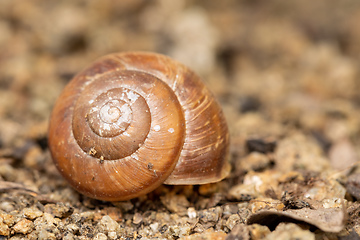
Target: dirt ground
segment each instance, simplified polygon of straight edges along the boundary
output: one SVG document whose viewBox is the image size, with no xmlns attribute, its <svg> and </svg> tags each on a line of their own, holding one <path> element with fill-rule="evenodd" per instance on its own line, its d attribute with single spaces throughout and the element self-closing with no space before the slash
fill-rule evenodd
<svg viewBox="0 0 360 240">
<path fill-rule="evenodd" d="M 211 1 L 185 0 L 174 1 L 158 0 L 88 1 L 0 0 L 0 239 L 344 239 L 360 239 L 360 167 L 360 94 L 360 2 L 356 0 L 281 1 L 277 0 L 233 0 Z M 74 75 L 97 58 L 109 53 L 133 50 L 153 51 L 170 56 L 190 67 L 201 76 L 222 105 L 230 129 L 231 141 L 230 151 L 232 170 L 228 178 L 218 183 L 199 186 L 163 186 L 144 196 L 124 202 L 104 202 L 85 197 L 74 191 L 60 175 L 53 164 L 47 145 L 48 120 L 56 98 Z"/>
</svg>

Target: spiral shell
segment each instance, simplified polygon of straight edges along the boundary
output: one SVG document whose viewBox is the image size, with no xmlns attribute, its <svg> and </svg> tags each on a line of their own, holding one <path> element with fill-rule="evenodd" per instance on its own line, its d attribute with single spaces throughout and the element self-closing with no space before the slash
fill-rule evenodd
<svg viewBox="0 0 360 240">
<path fill-rule="evenodd" d="M 98 60 L 80 73 L 67 85 L 54 106 L 49 126 L 49 145 L 54 163 L 61 173 L 75 189 L 87 196 L 98 199 L 111 201 L 126 200 L 148 193 L 163 183 L 168 184 L 201 184 L 219 181 L 229 173 L 229 165 L 227 161 L 229 136 L 226 123 L 219 105 L 210 92 L 193 72 L 183 65 L 163 55 L 139 52 L 126 52 L 106 56 Z"/>
</svg>

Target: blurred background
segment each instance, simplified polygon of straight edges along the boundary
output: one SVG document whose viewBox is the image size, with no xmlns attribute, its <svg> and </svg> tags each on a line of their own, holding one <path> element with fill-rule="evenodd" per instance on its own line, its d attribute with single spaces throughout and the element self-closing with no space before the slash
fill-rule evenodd
<svg viewBox="0 0 360 240">
<path fill-rule="evenodd" d="M 54 102 L 64 87 L 74 75 L 97 58 L 108 53 L 133 50 L 152 51 L 168 55 L 187 65 L 200 75 L 222 104 L 228 121 L 232 137 L 232 153 L 236 156 L 244 155 L 244 142 L 250 138 L 266 138 L 277 139 L 294 129 L 313 136 L 325 152 L 337 142 L 349 139 L 355 144 L 359 143 L 359 98 L 360 32 L 360 2 L 355 0 L 308 1 L 298 0 L 289 2 L 277 0 L 265 1 L 258 0 L 246 1 L 227 0 L 221 1 L 202 1 L 190 0 L 168 1 L 164 0 L 148 1 L 143 0 L 105 1 L 42 1 L 1 0 L 0 8 L 0 146 L 24 145 L 23 139 L 28 137 L 40 139 L 45 143 L 48 120 Z"/>
<path fill-rule="evenodd" d="M 259 0 L 245 1 L 228 0 L 220 1 L 202 1 L 190 0 L 168 1 L 164 0 L 84 1 L 77 0 L 53 1 L 42 1 L 1 0 L 0 5 L 0 137 L 2 144 L 10 144 L 18 134 L 36 123 L 47 121 L 54 101 L 67 82 L 79 71 L 98 57 L 113 52 L 137 50 L 154 51 L 168 55 L 186 64 L 198 73 L 217 96 L 224 108 L 233 129 L 239 113 L 259 111 L 267 118 L 284 123 L 300 124 L 323 131 L 319 109 L 338 107 L 350 111 L 358 105 L 360 42 L 360 2 L 355 0 L 283 1 L 278 0 L 264 1 Z"/>
</svg>

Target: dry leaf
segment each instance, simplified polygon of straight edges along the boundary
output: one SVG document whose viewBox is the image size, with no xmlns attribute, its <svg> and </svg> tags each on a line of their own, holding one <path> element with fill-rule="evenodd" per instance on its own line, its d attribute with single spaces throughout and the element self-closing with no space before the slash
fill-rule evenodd
<svg viewBox="0 0 360 240">
<path fill-rule="evenodd" d="M 289 210 L 285 211 L 267 210 L 261 211 L 250 216 L 247 221 L 247 224 L 252 224 L 256 223 L 267 226 L 271 229 L 275 229 L 276 226 L 281 222 L 307 223 L 316 227 L 323 231 L 328 232 L 340 232 L 344 228 L 344 224 L 346 219 L 344 210 L 337 208 L 325 209 L 325 208 L 313 210 L 314 209 L 302 208 L 304 209 Z"/>
</svg>

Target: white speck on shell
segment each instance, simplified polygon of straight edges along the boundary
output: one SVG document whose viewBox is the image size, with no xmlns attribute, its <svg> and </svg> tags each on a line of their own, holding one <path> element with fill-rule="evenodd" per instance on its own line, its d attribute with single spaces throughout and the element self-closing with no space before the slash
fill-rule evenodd
<svg viewBox="0 0 360 240">
<path fill-rule="evenodd" d="M 173 133 L 174 133 L 174 128 L 170 128 L 169 127 L 168 132 Z"/>
<path fill-rule="evenodd" d="M 138 98 L 139 96 L 131 91 L 130 90 L 127 94 L 127 97 L 132 101 L 130 102 L 135 102 Z"/>
<path fill-rule="evenodd" d="M 136 152 L 132 154 L 131 157 L 137 160 L 139 160 L 139 157 Z"/>
<path fill-rule="evenodd" d="M 179 74 L 176 74 L 175 78 L 175 82 L 174 80 L 172 88 L 173 90 L 176 89 L 177 82 L 179 78 Z"/>
<path fill-rule="evenodd" d="M 155 125 L 153 129 L 155 130 L 153 131 L 159 131 L 161 129 L 160 125 Z"/>
</svg>

